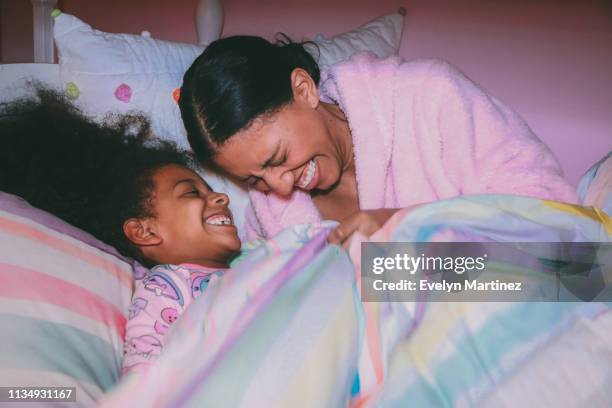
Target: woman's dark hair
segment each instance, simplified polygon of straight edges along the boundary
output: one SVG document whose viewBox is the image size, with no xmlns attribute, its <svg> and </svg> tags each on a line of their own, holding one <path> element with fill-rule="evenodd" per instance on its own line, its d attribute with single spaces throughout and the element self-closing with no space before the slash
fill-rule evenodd
<svg viewBox="0 0 612 408">
<path fill-rule="evenodd" d="M 0 104 L 0 190 L 22 197 L 32 205 L 49 212 L 86 231 L 115 248 L 121 253 L 150 266 L 139 249 L 126 238 L 123 232 L 123 224 L 126 219 L 153 216 L 151 201 L 154 187 L 152 177 L 157 169 L 170 163 L 191 167 L 192 161 L 186 153 L 178 150 L 173 144 L 152 137 L 148 120 L 140 115 L 111 116 L 103 123 L 97 123 L 87 118 L 64 97 L 50 90 L 38 87 L 35 97 Z"/>
<path fill-rule="evenodd" d="M 275 112 L 293 99 L 290 77 L 294 68 L 301 68 L 307 71 L 318 86 L 320 73 L 317 63 L 304 46 L 307 43 L 295 43 L 282 33 L 274 44 L 257 36 L 235 36 L 213 41 L 193 63 L 184 76 L 180 94 L 179 106 L 190 144 L 198 159 L 203 163 L 210 164 L 217 148 L 239 131 L 248 127 L 254 119 L 261 115 Z"/>
</svg>

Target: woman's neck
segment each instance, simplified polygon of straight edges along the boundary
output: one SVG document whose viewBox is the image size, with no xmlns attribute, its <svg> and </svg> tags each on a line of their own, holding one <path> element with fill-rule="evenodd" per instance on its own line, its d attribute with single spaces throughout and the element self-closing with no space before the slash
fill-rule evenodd
<svg viewBox="0 0 612 408">
<path fill-rule="evenodd" d="M 354 159 L 352 135 L 345 115 L 338 105 L 321 102 L 321 106 L 323 107 L 325 113 L 329 131 L 333 142 L 338 150 L 342 173 L 347 172 L 354 172 Z"/>
</svg>

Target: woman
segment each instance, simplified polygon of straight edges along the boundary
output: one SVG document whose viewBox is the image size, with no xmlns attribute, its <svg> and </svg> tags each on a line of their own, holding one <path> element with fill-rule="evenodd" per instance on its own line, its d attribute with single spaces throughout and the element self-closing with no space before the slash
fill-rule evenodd
<svg viewBox="0 0 612 408">
<path fill-rule="evenodd" d="M 214 41 L 185 73 L 179 105 L 191 146 L 199 159 L 249 184 L 252 204 L 248 211 L 249 236 L 269 236 L 291 224 L 316 221 L 322 218 L 340 221 L 329 242 L 343 243 L 355 230 L 369 236 L 399 209 L 458 195 L 486 193 L 517 194 L 573 202 L 577 199 L 552 154 L 514 112 L 481 90 L 458 71 L 438 60 L 405 61 L 398 57 L 380 60 L 365 52 L 331 68 L 321 83 L 318 65 L 302 45 L 285 41 L 273 44 L 259 37 L 237 36 Z"/>
</svg>

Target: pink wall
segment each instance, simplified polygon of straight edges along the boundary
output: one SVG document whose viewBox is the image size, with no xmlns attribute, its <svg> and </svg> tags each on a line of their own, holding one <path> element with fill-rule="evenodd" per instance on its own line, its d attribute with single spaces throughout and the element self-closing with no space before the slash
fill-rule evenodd
<svg viewBox="0 0 612 408">
<path fill-rule="evenodd" d="M 2 14 L 3 16 L 2 9 L 2 4 L 0 4 L 0 62 L 4 61 L 3 60 L 2 53 L 3 40 L 2 42 L 3 35 L 2 24 Z M 0 0 L 1 1 L 3 0 Z"/>
<path fill-rule="evenodd" d="M 612 1 L 554 1 L 550 0 L 506 2 L 500 1 L 461 1 L 461 6 L 450 0 L 433 2 L 419 1 L 409 2 L 403 44 L 401 53 L 408 58 L 422 56 L 442 56 L 459 67 L 473 79 L 520 113 L 535 132 L 551 146 L 562 163 L 570 180 L 576 183 L 581 174 L 594 162 L 612 148 Z"/>
<path fill-rule="evenodd" d="M 64 12 L 75 15 L 101 31 L 132 33 L 138 34 L 145 30 L 150 31 L 153 37 L 172 41 L 189 42 L 197 42 L 194 23 L 194 12 L 197 2 L 196 0 L 182 0 L 178 1 L 154 0 L 61 0 L 61 7 Z"/>
<path fill-rule="evenodd" d="M 0 3 L 0 62 L 4 61 L 3 60 L 2 53 L 2 40 L 3 36 L 2 27 L 2 6 Z"/>
<path fill-rule="evenodd" d="M 266 36 L 271 36 L 280 31 L 298 39 L 304 36 L 313 38 L 318 32 L 328 36 L 349 30 L 375 17 L 392 12 L 405 5 L 407 1 L 397 0 L 316 0 L 305 1 L 299 0 L 224 0 L 226 15 L 224 35 L 251 33 Z"/>
<path fill-rule="evenodd" d="M 0 62 L 4 63 L 33 62 L 33 43 L 32 20 L 32 6 L 30 1 L 6 0 L 0 0 L 0 39 L 1 57 Z"/>
<path fill-rule="evenodd" d="M 319 33 L 330 35 L 350 29 L 376 16 L 393 11 L 403 5 L 407 10 L 406 24 L 400 53 L 407 58 L 432 56 L 445 58 L 459 67 L 469 76 L 516 110 L 526 119 L 534 131 L 552 147 L 562 163 L 571 181 L 576 182 L 583 171 L 612 147 L 612 2 L 605 0 L 568 1 L 546 0 L 531 1 L 477 0 L 297 0 L 224 0 L 225 14 L 224 35 L 247 33 L 269 36 L 280 30 L 297 39 Z M 188 42 L 196 42 L 195 29 L 192 22 L 196 0 L 169 1 L 165 0 L 62 0 L 61 4 L 65 12 L 75 15 L 104 31 L 138 33 L 147 29 L 156 38 Z"/>
</svg>

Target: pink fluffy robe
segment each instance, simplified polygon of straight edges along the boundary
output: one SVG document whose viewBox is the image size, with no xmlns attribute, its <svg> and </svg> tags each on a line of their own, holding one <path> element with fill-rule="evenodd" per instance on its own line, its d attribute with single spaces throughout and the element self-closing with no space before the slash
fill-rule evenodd
<svg viewBox="0 0 612 408">
<path fill-rule="evenodd" d="M 449 64 L 439 60 L 429 59 L 406 61 L 399 57 L 380 59 L 369 53 L 360 53 L 322 73 L 320 92 L 322 100 L 336 102 L 347 116 L 353 140 L 360 209 L 398 208 L 466 194 L 511 194 L 558 200 L 573 203 L 577 200 L 574 190 L 563 177 L 561 169 L 553 154 L 534 134 L 518 115 L 495 98 L 489 95 Z M 247 209 L 248 237 L 270 237 L 288 225 L 319 221 L 320 216 L 309 195 L 296 189 L 289 198 L 250 190 L 251 206 Z"/>
</svg>

